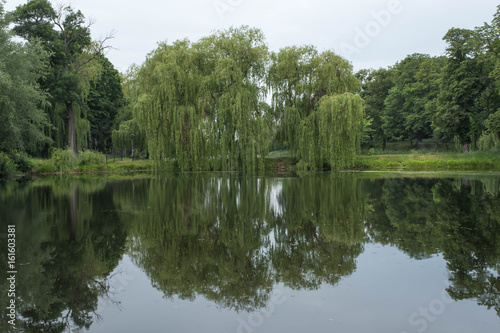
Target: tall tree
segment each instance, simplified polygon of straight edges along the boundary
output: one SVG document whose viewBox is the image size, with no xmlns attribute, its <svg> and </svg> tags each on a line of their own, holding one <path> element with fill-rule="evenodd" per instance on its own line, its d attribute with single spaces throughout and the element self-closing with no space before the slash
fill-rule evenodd
<svg viewBox="0 0 500 333">
<path fill-rule="evenodd" d="M 277 53 L 272 55 L 272 62 L 269 70 L 268 83 L 273 95 L 272 101 L 276 123 L 279 127 L 278 138 L 282 140 L 292 152 L 296 156 L 302 161 L 301 167 L 316 169 L 322 168 L 325 163 L 335 168 L 340 168 L 348 166 L 353 157 L 348 157 L 339 153 L 354 153 L 357 149 L 352 149 L 350 140 L 343 143 L 341 138 L 345 135 L 345 131 L 354 131 L 346 135 L 354 140 L 359 147 L 359 136 L 363 128 L 363 103 L 359 95 L 351 94 L 359 92 L 360 86 L 358 79 L 353 75 L 351 64 L 331 51 L 319 53 L 312 46 L 284 48 Z M 335 127 L 343 123 L 345 128 Z M 347 119 L 346 122 L 337 122 L 341 119 Z M 346 118 L 336 118 L 341 115 Z M 341 146 L 336 148 L 338 142 Z"/>
<path fill-rule="evenodd" d="M 134 111 L 141 126 L 145 129 L 150 151 L 157 162 L 161 163 L 166 159 L 175 159 L 182 170 L 199 169 L 253 169 L 263 166 L 263 159 L 267 152 L 269 137 L 268 123 L 265 119 L 264 89 L 262 83 L 264 79 L 267 57 L 267 50 L 261 30 L 244 27 L 220 31 L 193 44 L 187 40 L 177 41 L 172 44 L 162 43 L 148 58 L 137 74 L 138 91 Z"/>
<path fill-rule="evenodd" d="M 383 141 L 383 149 L 385 150 L 387 139 L 387 137 L 382 127 L 383 122 L 384 102 L 390 90 L 394 85 L 392 77 L 393 71 L 391 67 L 387 69 L 381 68 L 377 70 L 368 70 L 361 71 L 356 74 L 358 78 L 362 81 L 362 90 L 360 95 L 365 101 L 365 107 L 366 117 L 372 119 L 372 123 L 370 137 L 370 147 L 376 142 Z"/>
<path fill-rule="evenodd" d="M 432 122 L 432 116 L 428 111 L 430 106 L 427 104 L 434 100 L 436 93 L 436 77 L 439 77 L 439 71 L 433 63 L 434 59 L 427 55 L 417 53 L 408 56 L 393 67 L 393 77 L 394 87 L 391 88 L 384 102 L 384 109 L 382 119 L 382 127 L 386 136 L 398 141 L 405 139 L 416 140 L 415 146 L 419 145 L 420 141 L 431 136 L 432 132 L 431 126 Z"/>
<path fill-rule="evenodd" d="M 93 19 L 85 23 L 85 18 L 81 11 L 76 11 L 70 6 L 59 5 L 55 10 L 47 0 L 31 0 L 27 4 L 18 6 L 13 13 L 15 26 L 14 31 L 19 35 L 29 40 L 40 39 L 48 51 L 52 52 L 50 74 L 43 82 L 44 87 L 48 89 L 54 105 L 62 105 L 65 113 L 64 118 L 66 123 L 67 141 L 69 147 L 77 154 L 77 129 L 80 118 L 79 108 L 75 108 L 76 104 L 83 105 L 84 100 L 88 93 L 90 80 L 99 72 L 99 67 L 96 61 L 109 46 L 105 44 L 113 35 L 109 35 L 100 41 L 92 41 L 90 34 L 90 28 L 94 23 Z"/>
<path fill-rule="evenodd" d="M 101 71 L 98 77 L 94 78 L 90 83 L 90 89 L 86 104 L 88 108 L 87 113 L 87 118 L 90 122 L 91 138 L 91 145 L 94 149 L 105 150 L 111 146 L 111 133 L 114 120 L 118 113 L 119 109 L 123 107 L 125 103 L 124 95 L 122 89 L 120 75 L 108 59 L 101 55 L 98 60 L 101 66 Z"/>
<path fill-rule="evenodd" d="M 437 127 L 450 137 L 456 136 L 462 145 L 464 154 L 470 151 L 470 143 L 479 137 L 486 113 L 479 102 L 485 88 L 485 82 L 481 79 L 483 70 L 482 65 L 478 60 L 477 35 L 473 30 L 453 28 L 442 38 L 448 43 L 447 52 L 448 58 L 443 73 L 438 110 L 434 121 Z"/>
<path fill-rule="evenodd" d="M 5 18 L 3 7 L 4 2 L 0 0 L 0 116 L 2 120 L 2 126 L 0 126 L 0 151 L 21 150 L 31 152 L 35 151 L 39 146 L 51 141 L 44 133 L 49 124 L 46 116 L 41 109 L 46 102 L 46 96 L 37 82 L 46 75 L 48 63 L 48 54 L 39 42 L 25 43 L 14 42 L 12 33 L 8 30 L 9 21 Z"/>
</svg>

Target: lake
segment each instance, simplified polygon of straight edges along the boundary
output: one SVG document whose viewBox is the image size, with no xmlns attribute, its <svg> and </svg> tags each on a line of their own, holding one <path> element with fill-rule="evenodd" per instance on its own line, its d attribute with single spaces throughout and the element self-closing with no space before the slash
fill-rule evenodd
<svg viewBox="0 0 500 333">
<path fill-rule="evenodd" d="M 14 301 L 17 328 L 26 332 L 246 332 L 395 332 L 500 332 L 500 176 L 493 174 L 429 174 L 313 173 L 300 176 L 242 176 L 231 173 L 192 173 L 179 175 L 44 177 L 0 183 L 1 254 L 3 258 L 0 331 L 10 331 L 8 306 Z M 8 257 L 10 243 L 15 244 L 15 257 Z"/>
</svg>

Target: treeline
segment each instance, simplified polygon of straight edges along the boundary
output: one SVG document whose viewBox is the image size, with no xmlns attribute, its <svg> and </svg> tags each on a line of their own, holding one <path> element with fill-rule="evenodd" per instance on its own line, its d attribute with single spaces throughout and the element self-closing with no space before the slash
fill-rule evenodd
<svg viewBox="0 0 500 333">
<path fill-rule="evenodd" d="M 403 60 L 386 69 L 358 71 L 357 76 L 362 82 L 363 88 L 361 95 L 366 103 L 366 114 L 371 124 L 369 131 L 369 146 L 381 141 L 384 148 L 388 141 L 412 140 L 417 148 L 422 139 L 434 139 L 436 145 L 440 142 L 455 142 L 461 145 L 464 153 L 470 150 L 487 150 L 500 148 L 500 38 L 500 6 L 492 21 L 472 30 L 456 28 L 450 29 L 443 39 L 447 44 L 445 56 L 435 57 L 418 53 L 410 55 Z"/>
<path fill-rule="evenodd" d="M 0 98 L 0 115 L 2 122 L 0 129 L 0 175 L 12 172 L 16 167 L 25 173 L 30 167 L 27 155 L 43 157 L 50 157 L 55 150 L 59 155 L 62 149 L 69 148 L 74 156 L 83 149 L 104 150 L 111 147 L 111 133 L 122 113 L 126 103 L 121 84 L 120 74 L 105 56 L 111 34 L 100 40 L 92 40 L 90 29 L 94 22 L 86 20 L 83 14 L 69 6 L 61 5 L 55 8 L 46 0 L 33 0 L 24 5 L 18 6 L 15 11 L 8 13 L 4 12 L 4 1 L 0 1 Z M 17 37 L 23 37 L 21 43 Z"/>
<path fill-rule="evenodd" d="M 153 159 L 159 169 L 175 163 L 183 170 L 211 170 L 260 169 L 264 167 L 264 159 L 270 150 L 289 150 L 301 169 L 349 168 L 362 145 L 368 148 L 396 141 L 411 141 L 417 148 L 423 139 L 433 139 L 436 145 L 444 142 L 461 144 L 464 152 L 500 148 L 500 67 L 499 59 L 500 11 L 495 14 L 492 22 L 472 30 L 453 28 L 443 37 L 448 45 L 445 56 L 437 57 L 414 53 L 391 67 L 354 73 L 351 64 L 331 51 L 319 52 L 314 46 L 290 46 L 275 52 L 269 51 L 261 30 L 245 27 L 218 31 L 193 43 L 187 39 L 169 43 L 160 43 L 141 66 L 133 66 L 121 76 L 105 56 L 112 33 L 101 40 L 91 40 L 92 21 L 86 21 L 82 13 L 69 6 L 53 7 L 48 0 L 33 0 L 9 13 L 4 13 L 2 0 L 0 6 L 0 113 L 4 123 L 0 130 L 0 174 L 14 168 L 30 169 L 27 156 L 48 157 L 55 152 L 60 156 L 63 150 L 73 157 L 86 148 L 101 152 L 115 150 L 131 152 L 131 141 L 144 157 Z"/>
<path fill-rule="evenodd" d="M 132 106 L 139 128 L 144 130 L 148 148 L 158 166 L 167 161 L 176 160 L 181 170 L 207 170 L 262 169 L 271 145 L 278 143 L 290 150 L 301 162 L 303 168 L 320 169 L 326 164 L 333 168 L 342 168 L 350 166 L 360 143 L 363 127 L 363 102 L 359 94 L 360 86 L 348 62 L 330 51 L 320 53 L 314 47 L 288 47 L 277 53 L 269 52 L 261 30 L 246 27 L 217 32 L 194 43 L 187 40 L 176 41 L 172 44 L 162 43 L 147 58 L 144 64 L 133 73 L 128 84 L 133 86 Z"/>
</svg>

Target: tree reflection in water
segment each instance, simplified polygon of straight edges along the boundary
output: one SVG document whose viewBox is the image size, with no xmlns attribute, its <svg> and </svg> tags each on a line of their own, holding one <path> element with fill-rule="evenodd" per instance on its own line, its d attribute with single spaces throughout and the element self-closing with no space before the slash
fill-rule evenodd
<svg viewBox="0 0 500 333">
<path fill-rule="evenodd" d="M 500 316 L 499 268 L 500 248 L 500 184 L 496 177 L 484 177 L 479 180 L 464 178 L 382 178 L 353 175 L 334 175 L 320 174 L 289 178 L 243 177 L 227 174 L 188 174 L 107 182 L 103 179 L 44 179 L 26 183 L 9 181 L 0 187 L 0 207 L 2 228 L 8 224 L 16 223 L 19 269 L 17 291 L 18 313 L 22 326 L 33 332 L 61 332 L 68 328 L 88 328 L 95 322 L 99 299 L 108 296 L 110 275 L 125 252 L 148 275 L 154 287 L 162 291 L 166 297 L 193 300 L 200 295 L 224 308 L 240 311 L 251 311 L 267 306 L 277 282 L 293 289 L 314 290 L 325 284 L 333 285 L 356 270 L 356 260 L 367 242 L 394 245 L 413 259 L 424 259 L 440 253 L 446 261 L 451 285 L 446 289 L 454 300 L 473 299 L 480 305 L 495 309 Z M 7 304 L 6 293 L 1 293 L 0 302 Z M 5 255 L 6 247 L 1 247 L 0 255 Z M 0 287 L 7 286 L 4 278 Z"/>
</svg>

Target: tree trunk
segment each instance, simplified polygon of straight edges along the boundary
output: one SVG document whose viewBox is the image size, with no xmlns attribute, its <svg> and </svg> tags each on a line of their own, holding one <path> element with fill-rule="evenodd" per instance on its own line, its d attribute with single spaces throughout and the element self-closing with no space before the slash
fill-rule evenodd
<svg viewBox="0 0 500 333">
<path fill-rule="evenodd" d="M 414 145 L 415 148 L 419 148 L 419 146 L 421 141 L 418 136 L 416 139 L 415 147 Z"/>
<path fill-rule="evenodd" d="M 463 144 L 463 153 L 465 154 L 469 153 L 469 142 L 467 142 Z"/>
<path fill-rule="evenodd" d="M 386 149 L 387 140 L 385 137 L 383 140 L 383 151 L 387 150 Z"/>
<path fill-rule="evenodd" d="M 70 198 L 70 241 L 76 241 L 77 233 L 77 223 L 78 195 L 78 184 Z"/>
<path fill-rule="evenodd" d="M 70 103 L 66 103 L 66 109 L 68 117 L 68 141 L 69 149 L 73 150 L 73 151 L 76 157 L 78 154 L 76 142 L 75 122 L 75 118 L 74 113 L 72 102 L 68 102 Z"/>
</svg>

